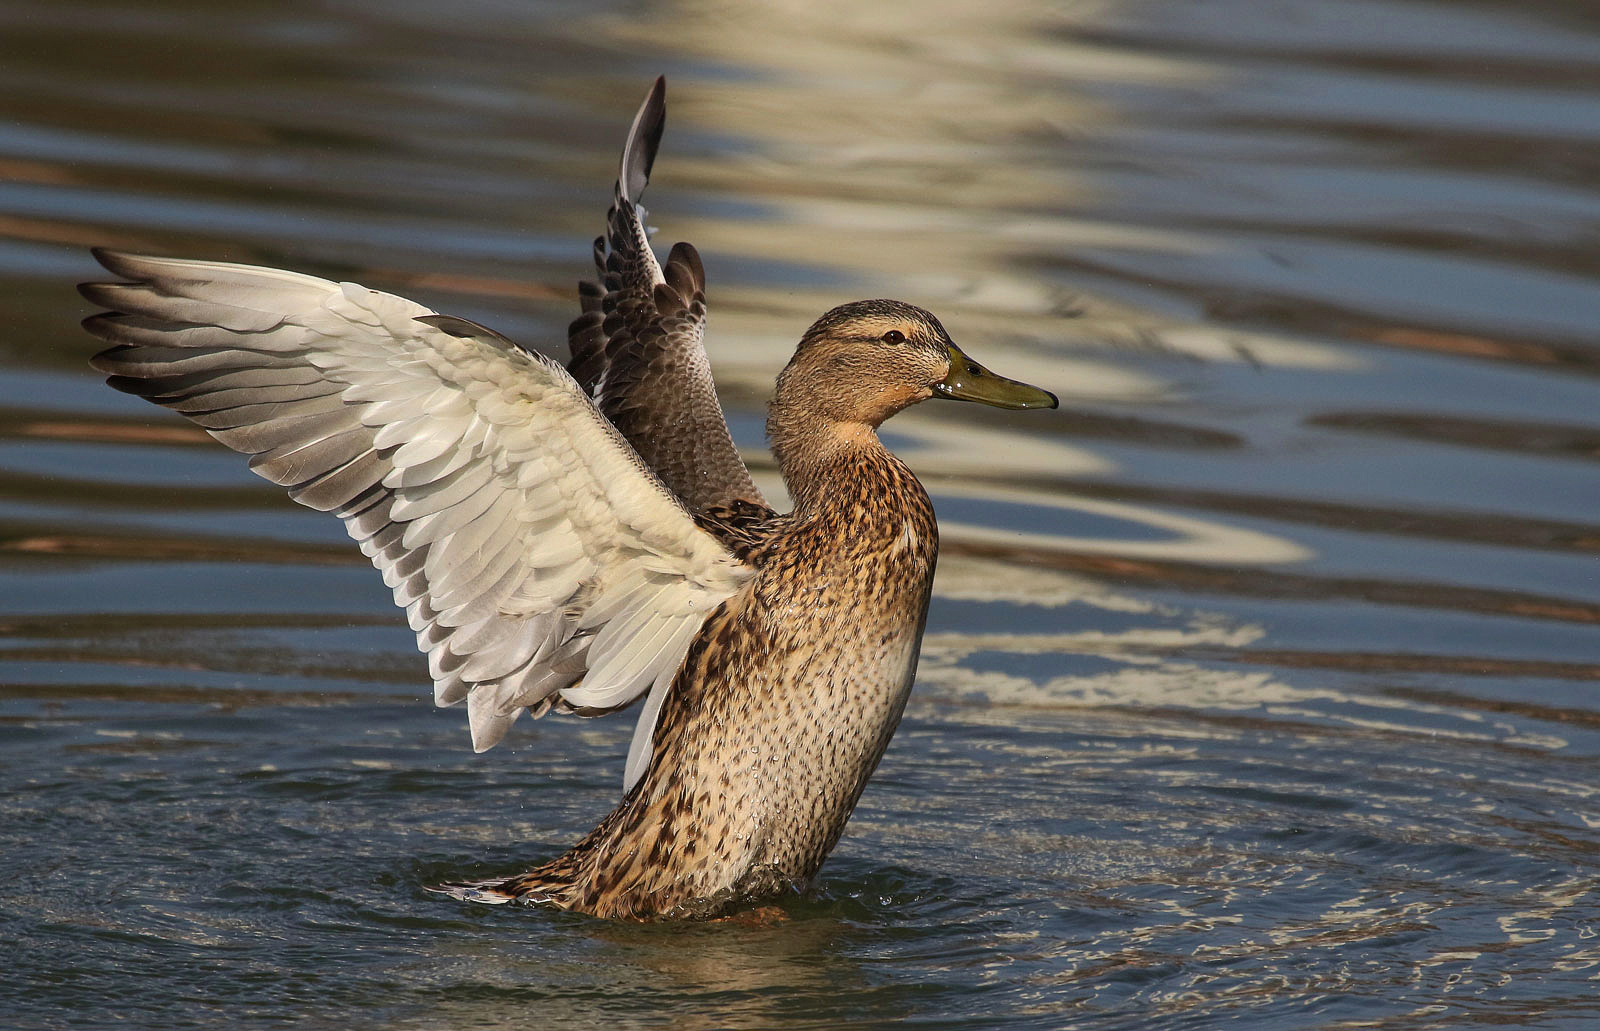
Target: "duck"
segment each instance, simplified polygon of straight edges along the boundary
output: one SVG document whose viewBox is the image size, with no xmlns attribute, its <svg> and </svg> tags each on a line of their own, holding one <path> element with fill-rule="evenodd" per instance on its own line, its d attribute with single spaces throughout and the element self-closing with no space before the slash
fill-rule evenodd
<svg viewBox="0 0 1600 1031">
<path fill-rule="evenodd" d="M 84 283 L 80 292 L 103 310 L 83 325 L 108 346 L 90 361 L 112 387 L 181 413 L 304 506 L 336 515 L 392 591 L 426 657 L 438 706 L 464 704 L 473 749 L 492 749 L 522 714 L 592 717 L 637 707 L 619 804 L 569 850 L 522 873 L 424 887 L 470 903 L 528 902 L 614 920 L 711 919 L 769 904 L 812 885 L 897 729 L 914 679 L 938 551 L 938 527 L 927 491 L 877 435 L 882 422 L 915 403 L 942 398 L 1017 410 L 1057 407 L 1053 393 L 991 372 L 965 354 L 929 310 L 889 298 L 846 302 L 812 322 L 776 381 L 765 429 L 793 507 L 779 514 L 757 488 L 728 429 L 706 355 L 705 271 L 696 249 L 680 242 L 662 260 L 653 250 L 641 203 L 665 126 L 665 79 L 656 79 L 628 130 L 604 231 L 594 242 L 595 279 L 581 284 L 566 364 L 483 326 L 385 292 L 281 269 L 93 250 L 117 282 Z"/>
</svg>

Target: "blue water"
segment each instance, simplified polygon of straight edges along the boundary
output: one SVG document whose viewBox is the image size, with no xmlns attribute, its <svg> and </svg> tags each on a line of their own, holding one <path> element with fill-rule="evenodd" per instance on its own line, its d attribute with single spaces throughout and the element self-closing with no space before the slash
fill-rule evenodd
<svg viewBox="0 0 1600 1031">
<path fill-rule="evenodd" d="M 1588 1028 L 1600 1024 L 1600 351 L 1600 162 L 1600 20 L 1587 4 L 1289 0 L 1179 4 L 706 5 L 11 2 L 0 3 L 0 732 L 0 1026 L 7 1028 L 502 1027 L 1192 1029 Z M 762 403 L 801 329 L 822 310 L 858 296 L 895 296 L 932 308 L 976 359 L 1062 395 L 1060 413 L 1006 413 L 930 403 L 896 418 L 885 437 L 922 475 L 942 514 L 944 545 L 916 691 L 900 731 L 814 891 L 769 924 L 622 925 L 537 909 L 472 907 L 423 892 L 424 883 L 520 870 L 567 847 L 615 803 L 631 721 L 524 720 L 495 751 L 472 755 L 462 712 L 432 708 L 425 666 L 383 586 L 331 519 L 296 507 L 174 416 L 107 389 L 84 362 L 96 345 L 76 328 L 92 245 L 285 266 L 401 292 L 559 355 L 633 106 L 658 73 L 670 78 L 668 134 L 647 200 L 663 246 L 688 238 L 707 258 L 713 360 L 735 434 L 770 497 L 778 491 L 761 439 Z"/>
</svg>

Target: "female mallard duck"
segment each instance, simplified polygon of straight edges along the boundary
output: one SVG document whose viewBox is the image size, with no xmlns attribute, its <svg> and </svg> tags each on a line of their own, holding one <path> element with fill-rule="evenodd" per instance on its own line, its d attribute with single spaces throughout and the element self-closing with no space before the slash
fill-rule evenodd
<svg viewBox="0 0 1600 1031">
<path fill-rule="evenodd" d="M 676 244 L 663 269 L 650 249 L 639 205 L 664 124 L 664 83 L 659 79 L 633 122 L 596 261 L 601 284 L 582 284 L 568 368 L 480 326 L 380 292 L 278 269 L 95 252 L 104 267 L 132 282 L 84 285 L 86 297 L 116 311 L 87 319 L 88 330 L 114 345 L 93 359 L 112 385 L 183 413 L 308 507 L 336 513 L 393 590 L 428 657 L 438 705 L 466 701 L 474 749 L 490 749 L 523 711 L 599 715 L 644 700 L 625 766 L 623 802 L 569 852 L 520 876 L 441 888 L 456 897 L 495 904 L 521 898 L 608 917 L 708 916 L 805 885 L 825 861 L 899 721 L 915 671 L 938 545 L 931 501 L 909 469 L 881 445 L 874 429 L 896 411 L 935 396 L 1012 408 L 1055 407 L 1051 393 L 991 374 L 965 356 L 928 311 L 889 299 L 854 302 L 828 311 L 807 330 L 778 381 L 766 427 L 795 509 L 776 515 L 755 487 L 727 432 L 701 342 L 705 313 L 702 266 L 692 246 Z"/>
</svg>

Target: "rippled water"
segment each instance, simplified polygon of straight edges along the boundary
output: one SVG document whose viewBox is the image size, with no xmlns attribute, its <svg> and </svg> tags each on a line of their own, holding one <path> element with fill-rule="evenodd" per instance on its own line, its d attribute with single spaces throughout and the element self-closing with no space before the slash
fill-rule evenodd
<svg viewBox="0 0 1600 1031">
<path fill-rule="evenodd" d="M 0 353 L 0 1022 L 9 1027 L 752 1027 L 1261 1028 L 1588 1027 L 1600 1019 L 1600 487 L 1600 248 L 1600 18 L 1589 3 L 1283 2 L 845 5 L 393 3 L 0 2 Z M 740 441 L 769 486 L 760 404 L 801 327 L 850 297 L 892 295 L 932 307 L 979 360 L 1062 393 L 1063 411 L 1022 416 L 927 404 L 895 420 L 888 435 L 933 491 L 947 538 L 917 691 L 902 728 L 817 889 L 775 926 L 623 926 L 533 909 L 487 910 L 423 894 L 432 879 L 513 871 L 567 846 L 614 803 L 629 721 L 521 723 L 507 746 L 473 757 L 460 712 L 432 710 L 423 664 L 380 582 L 328 518 L 296 508 L 174 417 L 107 390 L 89 370 L 74 282 L 94 275 L 88 244 L 281 265 L 391 289 L 559 352 L 632 107 L 657 72 L 671 81 L 669 133 L 649 199 L 664 241 L 695 240 L 710 272 L 714 360 Z"/>
</svg>

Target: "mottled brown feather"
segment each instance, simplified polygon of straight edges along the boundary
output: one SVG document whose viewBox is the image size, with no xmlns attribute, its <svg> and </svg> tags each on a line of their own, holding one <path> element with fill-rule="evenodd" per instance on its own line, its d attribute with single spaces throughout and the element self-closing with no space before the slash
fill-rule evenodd
<svg viewBox="0 0 1600 1031">
<path fill-rule="evenodd" d="M 607 233 L 595 241 L 594 255 L 599 281 L 579 284 L 580 315 L 569 325 L 570 372 L 639 454 L 693 514 L 740 500 L 765 504 L 729 434 L 702 343 L 706 319 L 705 272 L 697 252 L 689 243 L 676 243 L 662 267 L 651 250 L 637 200 L 654 157 L 664 110 L 659 89 L 647 99 L 624 150 L 625 164 L 607 214 Z"/>
<path fill-rule="evenodd" d="M 733 907 L 805 888 L 831 851 L 897 726 L 910 685 L 937 552 L 937 528 L 927 495 L 904 464 L 879 445 L 849 456 L 827 472 L 851 486 L 803 515 L 777 516 L 749 505 L 729 512 L 750 543 L 740 557 L 759 570 L 749 589 L 715 612 L 691 648 L 660 716 L 651 767 L 623 802 L 567 853 L 516 878 L 478 884 L 478 890 L 614 918 L 643 919 L 716 916 Z M 908 650 L 910 669 L 892 660 Z"/>
</svg>

